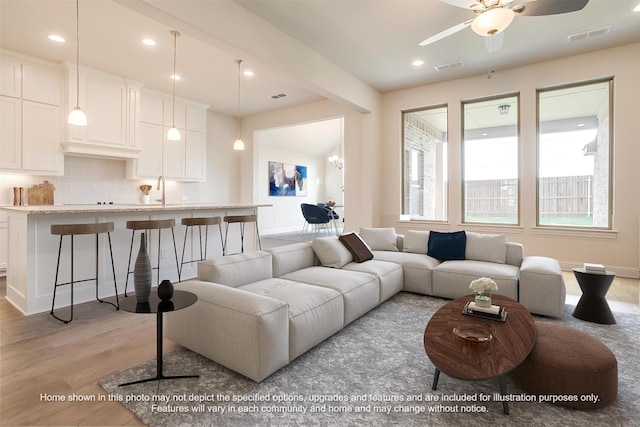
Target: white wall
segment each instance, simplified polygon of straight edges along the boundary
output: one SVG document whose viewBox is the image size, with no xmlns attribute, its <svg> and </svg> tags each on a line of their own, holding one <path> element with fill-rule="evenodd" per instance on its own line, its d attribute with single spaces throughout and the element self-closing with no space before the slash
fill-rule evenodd
<svg viewBox="0 0 640 427">
<path fill-rule="evenodd" d="M 640 157 L 640 132 L 637 119 L 640 108 L 640 80 L 636 77 L 640 66 L 640 43 L 508 70 L 497 70 L 490 80 L 483 75 L 383 94 L 383 124 L 380 187 L 387 200 L 381 204 L 380 225 L 395 227 L 400 232 L 410 229 L 436 229 L 440 230 L 475 229 L 482 232 L 505 232 L 510 240 L 524 243 L 525 255 L 544 255 L 557 258 L 565 268 L 581 266 L 583 262 L 599 262 L 621 275 L 638 278 L 640 198 L 638 168 Z M 552 230 L 536 227 L 536 89 L 569 83 L 600 78 L 614 75 L 614 125 L 613 231 L 591 232 Z M 521 132 L 520 149 L 521 181 L 520 195 L 521 225 L 516 227 L 466 226 L 461 223 L 461 101 L 514 92 L 520 92 L 521 115 L 520 120 Z M 403 222 L 399 220 L 401 205 L 401 111 L 414 108 L 448 103 L 449 153 L 449 220 L 445 223 L 421 222 Z"/>
</svg>

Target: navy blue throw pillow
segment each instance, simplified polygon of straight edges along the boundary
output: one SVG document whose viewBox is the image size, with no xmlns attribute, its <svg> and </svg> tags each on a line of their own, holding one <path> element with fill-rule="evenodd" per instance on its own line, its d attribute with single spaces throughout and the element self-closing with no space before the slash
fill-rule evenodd
<svg viewBox="0 0 640 427">
<path fill-rule="evenodd" d="M 450 260 L 465 260 L 466 244 L 466 235 L 465 231 L 452 232 L 446 233 L 430 231 L 428 243 L 428 248 L 427 255 L 428 255 L 441 261 Z"/>
</svg>

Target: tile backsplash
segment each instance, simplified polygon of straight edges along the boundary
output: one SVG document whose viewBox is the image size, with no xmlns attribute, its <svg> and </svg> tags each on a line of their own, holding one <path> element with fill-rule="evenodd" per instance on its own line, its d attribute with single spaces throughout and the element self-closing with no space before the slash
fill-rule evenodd
<svg viewBox="0 0 640 427">
<path fill-rule="evenodd" d="M 54 196 L 55 204 L 93 204 L 98 202 L 129 203 L 139 203 L 141 199 L 140 185 L 147 184 L 153 186 L 150 195 L 153 200 L 161 197 L 161 190 L 156 190 L 157 179 L 139 180 L 126 180 L 126 162 L 121 160 L 75 157 L 65 157 L 65 169 L 64 176 L 44 176 L 13 174 L 0 174 L 0 205 L 13 205 L 13 187 L 25 187 L 25 201 L 29 187 L 48 181 L 54 185 L 55 189 Z M 177 182 L 167 179 L 166 197 L 168 203 L 211 201 L 199 199 L 200 188 L 205 184 L 199 183 L 187 183 Z"/>
</svg>

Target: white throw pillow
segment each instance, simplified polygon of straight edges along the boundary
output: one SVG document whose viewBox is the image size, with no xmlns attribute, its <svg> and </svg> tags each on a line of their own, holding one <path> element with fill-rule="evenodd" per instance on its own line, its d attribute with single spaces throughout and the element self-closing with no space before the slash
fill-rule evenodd
<svg viewBox="0 0 640 427">
<path fill-rule="evenodd" d="M 396 252 L 398 251 L 397 242 L 397 236 L 394 228 L 360 228 L 359 235 L 372 250 L 392 251 Z"/>
<path fill-rule="evenodd" d="M 473 260 L 491 262 L 503 264 L 506 262 L 507 244 L 506 236 L 504 235 L 483 234 L 466 231 L 466 247 L 465 258 Z"/>
<path fill-rule="evenodd" d="M 403 252 L 406 252 L 422 254 L 426 254 L 428 249 L 429 233 L 431 232 L 427 231 L 409 230 L 404 234 L 403 245 Z"/>
<path fill-rule="evenodd" d="M 354 260 L 351 253 L 339 240 L 337 236 L 330 236 L 328 237 L 316 238 L 311 242 L 311 246 L 322 266 L 334 268 L 340 268 Z"/>
</svg>

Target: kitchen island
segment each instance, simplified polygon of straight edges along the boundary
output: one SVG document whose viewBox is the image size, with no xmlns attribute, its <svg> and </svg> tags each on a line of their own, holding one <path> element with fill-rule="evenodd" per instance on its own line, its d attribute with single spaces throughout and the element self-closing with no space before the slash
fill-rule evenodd
<svg viewBox="0 0 640 427">
<path fill-rule="evenodd" d="M 59 237 L 51 234 L 51 224 L 65 224 L 107 222 L 114 222 L 115 230 L 111 235 L 118 293 L 122 294 L 124 290 L 132 232 L 126 228 L 126 222 L 132 220 L 175 219 L 176 225 L 174 230 L 177 250 L 180 257 L 185 236 L 185 227 L 181 225 L 182 218 L 194 217 L 257 214 L 259 208 L 271 205 L 247 204 L 182 203 L 178 204 L 106 204 L 27 206 L 11 206 L 1 207 L 7 215 L 8 252 L 6 290 L 6 299 L 25 315 L 47 312 L 51 309 L 59 241 Z M 95 276 L 95 238 L 90 236 L 80 236 L 74 239 L 75 253 L 75 281 Z M 113 276 L 110 263 L 108 241 L 101 236 L 99 240 L 99 259 L 100 298 L 114 297 Z M 163 231 L 160 250 L 161 278 L 178 282 L 171 232 Z M 74 304 L 95 300 L 95 281 L 76 283 L 74 293 Z M 70 255 L 69 238 L 63 244 L 59 281 L 68 281 L 70 276 L 69 259 Z M 192 227 L 189 231 L 192 235 L 188 238 L 185 261 L 199 256 L 197 227 Z M 210 227 L 208 257 L 222 255 L 217 227 Z M 240 252 L 240 228 L 232 226 L 229 230 L 228 252 Z M 56 300 L 56 308 L 68 306 L 70 302 L 70 285 L 59 289 Z M 245 250 L 257 249 L 255 229 L 249 224 L 245 236 Z M 157 232 L 152 232 L 150 238 L 149 255 L 155 268 L 158 253 Z M 196 263 L 183 265 L 182 280 L 196 277 Z M 133 260 L 138 252 L 140 233 L 136 233 L 133 251 Z M 133 292 L 133 274 L 129 280 L 128 294 Z"/>
</svg>

